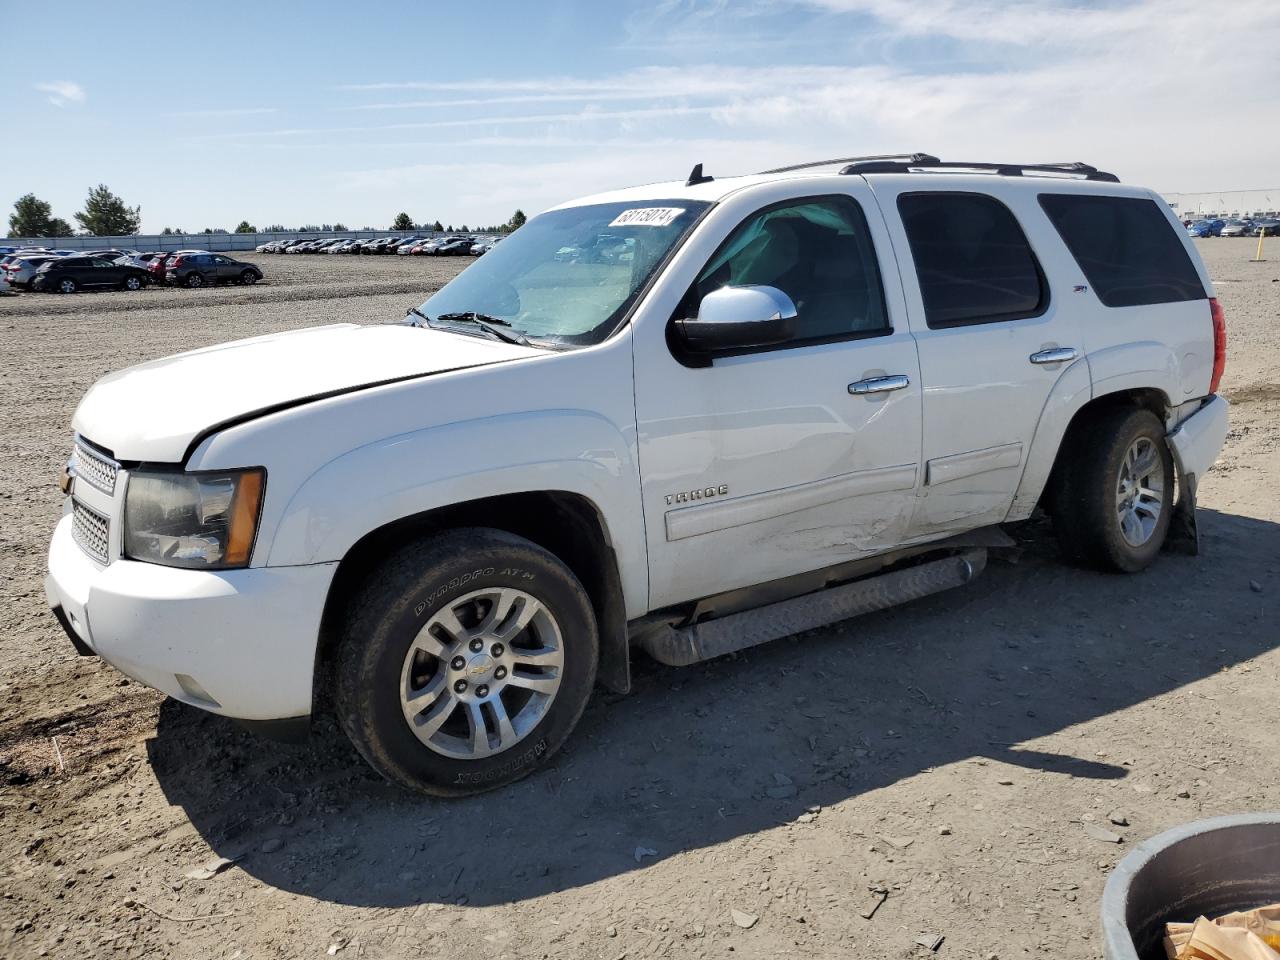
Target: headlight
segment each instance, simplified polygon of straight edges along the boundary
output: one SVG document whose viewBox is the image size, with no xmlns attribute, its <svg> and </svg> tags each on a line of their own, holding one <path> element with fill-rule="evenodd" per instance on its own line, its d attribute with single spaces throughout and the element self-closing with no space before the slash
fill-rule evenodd
<svg viewBox="0 0 1280 960">
<path fill-rule="evenodd" d="M 129 476 L 124 519 L 124 555 L 132 559 L 183 568 L 222 569 L 248 566 L 255 536 L 265 482 L 265 470 L 259 469 L 204 473 L 138 471 Z"/>
</svg>

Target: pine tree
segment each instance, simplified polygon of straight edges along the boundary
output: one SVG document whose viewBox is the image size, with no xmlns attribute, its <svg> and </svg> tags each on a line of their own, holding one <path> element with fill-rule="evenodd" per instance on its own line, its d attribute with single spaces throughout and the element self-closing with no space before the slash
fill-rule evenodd
<svg viewBox="0 0 1280 960">
<path fill-rule="evenodd" d="M 51 204 L 36 198 L 34 194 L 28 193 L 17 200 L 14 205 L 14 212 L 9 219 L 9 237 L 42 237 L 54 235 L 49 232 L 53 220 Z"/>
<path fill-rule="evenodd" d="M 396 217 L 391 227 L 392 230 L 399 231 L 406 231 L 414 229 L 414 222 L 407 212 L 401 212 Z"/>
<path fill-rule="evenodd" d="M 129 207 L 104 184 L 99 184 L 96 188 L 90 189 L 84 210 L 74 215 L 88 234 L 96 236 L 121 236 L 137 234 L 140 227 L 140 207 Z"/>
<path fill-rule="evenodd" d="M 242 220 L 235 229 L 235 232 L 239 234 L 242 233 L 246 234 L 257 233 L 257 228 L 252 225 L 246 220 Z"/>
</svg>

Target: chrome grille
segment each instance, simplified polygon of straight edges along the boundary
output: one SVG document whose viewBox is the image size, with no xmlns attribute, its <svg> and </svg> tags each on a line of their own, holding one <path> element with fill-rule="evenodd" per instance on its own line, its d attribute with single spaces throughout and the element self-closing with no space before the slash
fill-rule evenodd
<svg viewBox="0 0 1280 960">
<path fill-rule="evenodd" d="M 104 564 L 108 563 L 109 537 L 109 520 L 73 498 L 72 502 L 73 512 L 73 520 L 72 535 L 77 544 L 92 558 Z"/>
<path fill-rule="evenodd" d="M 119 469 L 119 464 L 106 455 L 89 446 L 85 441 L 77 436 L 73 452 L 73 469 L 76 475 L 82 477 L 91 485 L 108 494 L 114 494 L 116 477 Z"/>
</svg>

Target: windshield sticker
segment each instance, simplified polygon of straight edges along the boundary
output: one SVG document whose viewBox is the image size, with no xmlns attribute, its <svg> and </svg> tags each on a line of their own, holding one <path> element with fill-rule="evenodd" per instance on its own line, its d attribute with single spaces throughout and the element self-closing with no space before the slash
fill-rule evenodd
<svg viewBox="0 0 1280 960">
<path fill-rule="evenodd" d="M 612 227 L 631 226 L 647 226 L 664 227 L 669 225 L 678 217 L 685 212 L 684 208 L 675 208 L 660 207 L 656 208 L 636 208 L 624 211 L 615 218 L 608 226 Z"/>
</svg>

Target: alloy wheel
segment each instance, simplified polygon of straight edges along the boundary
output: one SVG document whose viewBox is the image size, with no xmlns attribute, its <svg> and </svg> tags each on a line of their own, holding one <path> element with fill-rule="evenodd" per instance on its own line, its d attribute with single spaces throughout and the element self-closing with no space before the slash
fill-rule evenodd
<svg viewBox="0 0 1280 960">
<path fill-rule="evenodd" d="M 1155 532 L 1164 506 L 1165 486 L 1164 464 L 1153 440 L 1148 437 L 1139 437 L 1130 445 L 1122 461 L 1116 488 L 1116 507 L 1122 535 L 1129 546 L 1140 547 L 1147 543 Z"/>
<path fill-rule="evenodd" d="M 507 750 L 528 735 L 546 715 L 560 687 L 564 665 L 563 641 L 557 620 L 539 599 L 515 588 L 499 586 L 478 590 L 448 602 L 430 616 L 411 644 L 402 666 L 399 697 L 404 718 L 417 738 L 434 752 L 456 759 L 481 759 Z"/>
</svg>

